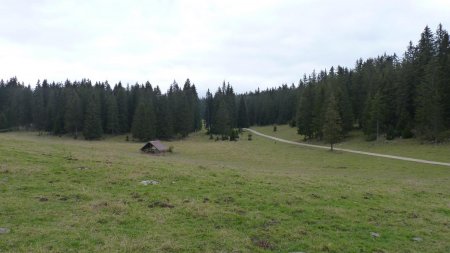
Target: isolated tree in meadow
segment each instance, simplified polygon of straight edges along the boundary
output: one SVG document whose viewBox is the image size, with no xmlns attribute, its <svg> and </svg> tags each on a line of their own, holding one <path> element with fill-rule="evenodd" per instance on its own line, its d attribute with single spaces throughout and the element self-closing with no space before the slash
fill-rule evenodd
<svg viewBox="0 0 450 253">
<path fill-rule="evenodd" d="M 93 95 L 92 95 L 89 100 L 84 120 L 83 134 L 86 140 L 92 140 L 101 138 L 103 132 L 102 125 L 98 102 L 96 100 Z"/>
<path fill-rule="evenodd" d="M 338 110 L 336 101 L 333 94 L 329 98 L 326 111 L 325 113 L 323 130 L 324 140 L 331 145 L 331 151 L 333 151 L 333 148 L 334 144 L 338 142 L 341 138 L 342 134 L 342 125 L 340 116 Z"/>
</svg>

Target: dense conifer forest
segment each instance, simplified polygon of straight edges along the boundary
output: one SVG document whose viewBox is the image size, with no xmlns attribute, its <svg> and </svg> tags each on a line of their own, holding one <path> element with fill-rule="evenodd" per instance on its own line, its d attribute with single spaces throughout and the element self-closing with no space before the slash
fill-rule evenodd
<svg viewBox="0 0 450 253">
<path fill-rule="evenodd" d="M 138 140 L 148 140 L 156 138 L 167 139 L 177 136 L 183 137 L 201 128 L 199 101 L 195 85 L 191 84 L 189 78 L 181 88 L 175 81 L 170 87 L 166 94 L 162 94 L 158 86 L 154 88 L 148 81 L 144 85 L 136 84 L 132 86 L 123 87 L 121 83 L 116 84 L 113 88 L 106 82 L 92 84 L 90 80 L 85 79 L 73 82 L 68 80 L 64 83 L 50 83 L 46 80 L 38 81 L 34 89 L 19 83 L 15 77 L 7 81 L 0 81 L 0 129 L 18 128 L 18 127 L 47 132 L 57 135 L 66 134 L 72 134 L 75 138 L 82 132 L 85 139 L 96 139 L 101 138 L 102 134 L 119 134 L 131 132 L 133 137 Z"/>
<path fill-rule="evenodd" d="M 82 132 L 85 139 L 98 139 L 104 134 L 119 134 L 131 132 L 134 139 L 147 140 L 155 138 L 168 139 L 178 136 L 183 137 L 202 128 L 201 118 L 203 118 L 208 133 L 236 138 L 236 129 L 256 125 L 283 124 L 288 123 L 307 139 L 323 139 L 334 142 L 343 137 L 352 129 L 362 129 L 369 140 L 374 140 L 381 136 L 391 139 L 398 137 L 407 138 L 416 137 L 432 141 L 444 141 L 450 138 L 450 49 L 448 32 L 440 25 L 434 33 L 428 26 L 423 31 L 417 44 L 410 42 L 405 53 L 401 56 L 385 54 L 374 58 L 357 60 L 353 69 L 339 66 L 306 75 L 297 84 L 283 85 L 279 87 L 236 95 L 232 86 L 225 82 L 213 94 L 208 90 L 205 97 L 200 100 L 195 87 L 188 78 L 182 88 L 175 81 L 164 95 L 158 87 L 153 88 L 149 82 L 125 87 L 119 82 L 112 87 L 107 81 L 93 84 L 87 79 L 62 83 L 38 81 L 35 87 L 26 86 L 14 77 L 6 81 L 0 80 L 0 130 L 23 128 L 52 133 L 56 135 L 71 134 L 76 137 Z"/>
<path fill-rule="evenodd" d="M 425 27 L 417 44 L 410 42 L 402 58 L 395 55 L 383 55 L 365 60 L 359 59 L 353 69 L 339 66 L 318 72 L 313 71 L 310 75 L 304 75 L 297 85 L 286 85 L 262 91 L 258 90 L 235 96 L 231 87 L 223 85 L 214 95 L 208 92 L 205 99 L 206 108 L 204 117 L 212 133 L 225 134 L 231 127 L 244 127 L 249 125 L 288 124 L 295 127 L 307 139 L 330 139 L 323 134 L 330 129 L 325 123 L 330 121 L 326 115 L 334 115 L 336 128 L 340 129 L 341 138 L 353 129 L 362 129 L 370 141 L 382 135 L 389 139 L 399 137 L 406 138 L 417 137 L 432 141 L 441 141 L 450 139 L 450 49 L 448 32 L 440 25 L 434 34 L 429 27 Z M 329 112 L 329 103 L 334 103 L 338 118 L 333 112 Z M 220 115 L 228 112 L 228 116 Z M 228 108 L 222 108 L 228 104 Z"/>
</svg>

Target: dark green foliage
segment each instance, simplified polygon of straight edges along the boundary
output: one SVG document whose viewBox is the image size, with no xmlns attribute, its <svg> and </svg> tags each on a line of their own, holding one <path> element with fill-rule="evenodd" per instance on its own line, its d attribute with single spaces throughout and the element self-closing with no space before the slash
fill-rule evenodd
<svg viewBox="0 0 450 253">
<path fill-rule="evenodd" d="M 130 129 L 138 104 L 142 101 L 153 101 L 146 104 L 153 113 L 154 132 L 146 134 L 153 138 L 170 139 L 176 134 L 186 136 L 191 132 L 201 130 L 200 104 L 195 87 L 188 80 L 183 90 L 177 88 L 169 90 L 167 95 L 162 94 L 158 87 L 153 89 L 151 84 L 147 81 L 144 86 L 137 84 L 131 87 L 124 88 L 120 82 L 112 89 L 107 82 L 98 82 L 92 85 L 90 80 L 86 79 L 73 82 L 67 80 L 63 83 L 48 83 L 46 79 L 42 83 L 38 81 L 34 90 L 18 82 L 16 78 L 12 78 L 6 82 L 0 79 L 0 114 L 4 116 L 2 120 L 2 125 L 13 128 L 19 127 L 24 128 L 33 128 L 40 131 L 45 131 L 58 135 L 69 133 L 76 138 L 79 132 L 83 131 L 89 139 L 95 139 L 100 137 L 102 133 L 116 134 L 127 133 Z M 95 107 L 91 108 L 92 100 L 95 100 Z M 179 120 L 174 120 L 177 116 Z"/>
<path fill-rule="evenodd" d="M 161 139 L 168 139 L 172 137 L 173 133 L 172 112 L 171 114 L 167 96 L 163 96 L 161 95 L 156 98 L 156 135 Z"/>
<path fill-rule="evenodd" d="M 109 95 L 107 99 L 106 104 L 106 132 L 110 134 L 116 134 L 120 132 L 119 124 L 119 120 L 118 116 L 119 112 L 117 104 L 116 99 L 113 95 Z"/>
<path fill-rule="evenodd" d="M 237 141 L 239 138 L 239 130 L 237 129 L 232 129 L 230 132 L 229 140 L 232 141 Z"/>
<path fill-rule="evenodd" d="M 89 100 L 89 101 L 86 112 L 84 122 L 84 127 L 83 132 L 84 138 L 88 140 L 92 140 L 101 138 L 103 132 L 101 119 L 100 114 L 99 105 L 99 101 L 92 95 Z"/>
<path fill-rule="evenodd" d="M 129 127 L 131 119 L 128 118 L 129 111 L 128 110 L 127 92 L 126 91 L 122 86 L 120 82 L 114 89 L 114 94 L 116 97 L 116 101 L 118 109 L 118 121 L 119 129 L 120 133 L 125 133 L 129 131 Z"/>
<path fill-rule="evenodd" d="M 425 139 L 437 141 L 437 138 L 440 132 L 444 130 L 441 104 L 440 103 L 441 99 L 437 79 L 436 62 L 432 61 L 427 66 L 423 79 L 418 88 L 417 107 L 416 115 L 417 129 L 418 134 Z"/>
<path fill-rule="evenodd" d="M 333 152 L 333 145 L 339 141 L 341 139 L 342 135 L 342 124 L 340 116 L 338 110 L 336 101 L 334 95 L 331 95 L 328 100 L 326 112 L 325 113 L 323 130 L 324 140 L 331 145 L 331 149 Z"/>
<path fill-rule="evenodd" d="M 313 115 L 314 109 L 314 92 L 313 87 L 314 86 L 310 85 L 305 88 L 300 97 L 297 112 L 297 118 L 296 122 L 298 134 L 303 135 L 307 138 L 312 138 L 314 134 L 313 127 L 313 123 L 315 123 Z"/>
<path fill-rule="evenodd" d="M 142 101 L 137 108 L 135 114 L 133 118 L 133 122 L 131 131 L 133 138 L 137 139 L 141 141 L 148 141 L 154 139 L 156 136 L 156 118 L 152 103 L 151 101 Z"/>
<path fill-rule="evenodd" d="M 0 113 L 0 130 L 6 129 L 10 126 L 9 125 L 7 121 L 7 119 L 4 113 Z"/>
<path fill-rule="evenodd" d="M 75 91 L 71 89 L 67 89 L 66 101 L 65 112 L 65 122 L 64 126 L 66 131 L 73 134 L 76 139 L 78 136 L 78 132 L 82 127 L 83 119 L 82 108 L 80 100 L 78 95 Z"/>
<path fill-rule="evenodd" d="M 229 135 L 231 131 L 231 123 L 229 110 L 227 105 L 225 101 L 223 99 L 219 104 L 217 110 L 215 114 L 214 124 L 212 129 L 214 134 L 218 134 L 224 136 L 229 136 Z"/>
<path fill-rule="evenodd" d="M 237 128 L 245 128 L 249 127 L 248 116 L 247 108 L 244 97 L 242 96 L 241 95 L 238 110 L 237 126 Z"/>
</svg>

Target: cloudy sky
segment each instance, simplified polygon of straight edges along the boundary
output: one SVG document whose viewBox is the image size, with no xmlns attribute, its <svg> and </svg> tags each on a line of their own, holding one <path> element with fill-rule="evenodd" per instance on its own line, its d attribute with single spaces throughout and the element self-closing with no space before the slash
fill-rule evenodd
<svg viewBox="0 0 450 253">
<path fill-rule="evenodd" d="M 94 81 L 108 80 L 111 85 L 119 81 L 132 84 L 148 81 L 166 90 L 174 79 L 181 84 L 187 77 L 196 84 L 202 96 L 208 87 L 214 90 L 225 80 L 230 82 L 239 92 L 297 82 L 303 74 L 337 65 L 353 67 L 356 59 L 376 56 L 384 53 L 401 55 L 410 40 L 417 42 L 424 27 L 428 24 L 434 31 L 439 23 L 450 29 L 450 0 L 403 1 L 383 0 L 356 0 L 326 1 L 304 0 L 210 1 L 179 1 L 173 0 L 137 1 L 89 0 L 84 1 L 42 0 L 29 1 L 13 0 L 0 0 L 0 78 L 6 79 L 15 76 L 26 84 L 34 85 L 39 78 L 59 81 L 80 79 L 86 77 Z"/>
</svg>

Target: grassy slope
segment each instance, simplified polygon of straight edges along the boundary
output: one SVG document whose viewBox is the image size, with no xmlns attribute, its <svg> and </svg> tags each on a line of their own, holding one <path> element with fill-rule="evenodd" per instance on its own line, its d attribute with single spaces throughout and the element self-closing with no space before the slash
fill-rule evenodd
<svg viewBox="0 0 450 253">
<path fill-rule="evenodd" d="M 404 156 L 408 157 L 438 161 L 443 162 L 450 162 L 450 143 L 442 144 L 422 144 L 419 140 L 413 139 L 397 139 L 390 141 L 384 140 L 368 142 L 364 140 L 364 137 L 362 133 L 358 131 L 351 132 L 350 136 L 335 146 L 337 147 L 346 148 L 371 152 Z M 273 132 L 273 126 L 253 127 L 252 128 L 263 133 L 281 138 L 301 142 L 304 138 L 296 133 L 296 128 L 292 128 L 287 125 L 277 126 L 277 132 Z M 311 143 L 322 145 L 327 145 L 322 142 L 312 141 Z"/>
<path fill-rule="evenodd" d="M 32 133 L 0 133 L 0 227 L 11 228 L 10 234 L 0 234 L 0 251 L 45 252 L 139 251 L 148 252 L 223 252 L 294 251 L 317 252 L 450 252 L 450 174 L 448 168 L 303 148 L 278 143 L 255 136 L 253 141 L 229 142 L 215 142 L 200 134 L 183 141 L 172 142 L 176 153 L 157 157 L 139 154 L 140 144 L 123 142 L 119 139 L 96 142 L 77 141 L 55 137 L 39 137 Z M 143 186 L 138 183 L 146 178 L 160 181 L 159 185 Z M 175 208 L 148 207 L 157 201 L 170 204 Z M 380 232 L 380 238 L 371 238 L 370 232 Z M 416 236 L 424 238 L 420 243 L 410 240 Z"/>
</svg>

